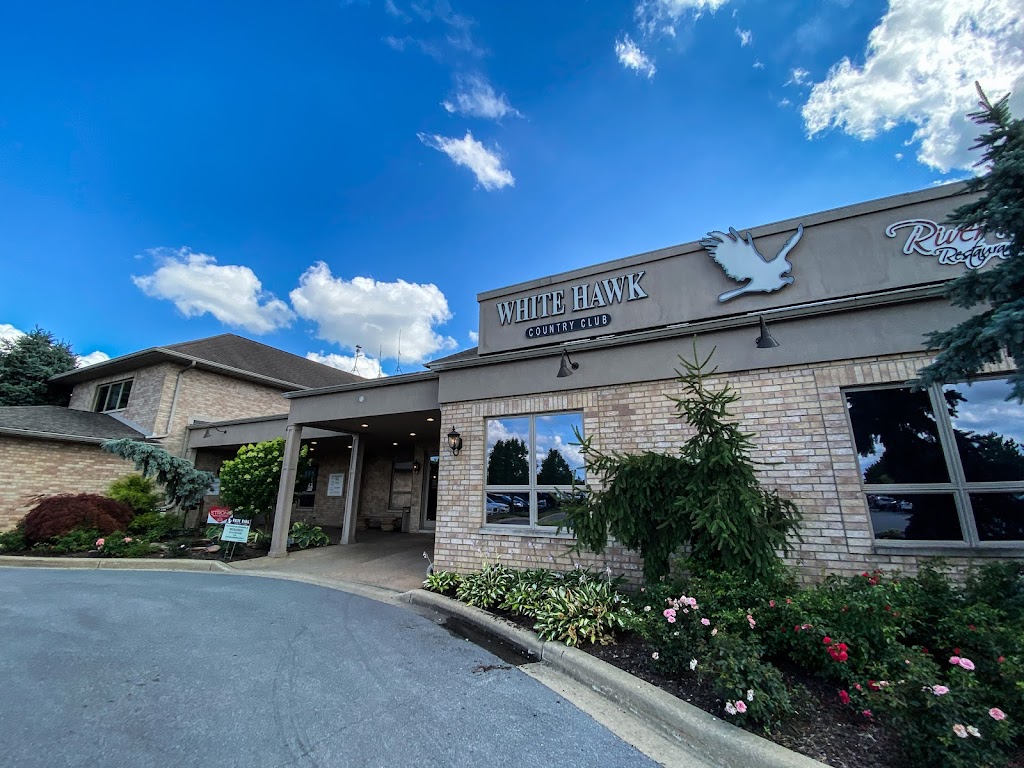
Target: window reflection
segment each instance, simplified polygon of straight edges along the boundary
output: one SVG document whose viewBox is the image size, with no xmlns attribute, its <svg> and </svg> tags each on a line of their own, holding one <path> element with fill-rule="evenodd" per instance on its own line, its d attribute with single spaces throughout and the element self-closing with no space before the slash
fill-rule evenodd
<svg viewBox="0 0 1024 768">
<path fill-rule="evenodd" d="M 1013 541 L 1024 540 L 1024 493 L 984 493 L 986 494 L 970 494 L 978 534 L 981 541 Z"/>
<path fill-rule="evenodd" d="M 529 485 L 529 418 L 513 418 L 511 419 L 492 419 L 487 422 L 487 457 L 486 485 Z"/>
<path fill-rule="evenodd" d="M 486 514 L 486 523 L 491 524 L 514 525 L 530 525 L 530 502 L 528 493 L 494 493 L 488 492 L 486 496 L 485 510 Z"/>
<path fill-rule="evenodd" d="M 1006 401 L 1011 389 L 1007 380 L 982 380 L 969 384 L 946 385 L 944 389 L 949 414 L 954 430 L 958 450 L 967 482 L 1024 481 L 1024 405 Z"/>
<path fill-rule="evenodd" d="M 535 461 L 537 465 L 537 486 L 571 486 L 574 479 L 581 483 L 584 479 L 583 461 L 578 445 L 571 445 L 576 441 L 574 429 L 582 435 L 583 429 L 583 419 L 581 413 L 565 413 L 535 417 Z"/>
<path fill-rule="evenodd" d="M 908 387 L 879 390 L 848 392 L 846 396 L 863 481 L 868 484 L 919 483 L 948 482 L 949 478 L 939 441 L 937 425 L 927 393 L 923 391 L 911 391 Z"/>
<path fill-rule="evenodd" d="M 953 494 L 867 494 L 867 500 L 876 539 L 898 539 L 942 541 L 961 541 L 963 537 Z"/>
</svg>

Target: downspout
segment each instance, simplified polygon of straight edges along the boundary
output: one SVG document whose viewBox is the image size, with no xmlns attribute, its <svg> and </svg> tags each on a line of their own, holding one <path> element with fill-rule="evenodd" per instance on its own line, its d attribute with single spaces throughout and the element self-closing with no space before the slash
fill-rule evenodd
<svg viewBox="0 0 1024 768">
<path fill-rule="evenodd" d="M 190 365 L 180 370 L 177 375 L 170 409 L 164 434 L 158 435 L 151 435 L 149 439 L 161 439 L 169 436 L 172 422 L 176 412 L 176 408 L 180 392 L 180 386 L 183 375 L 188 371 L 196 367 L 197 361 L 193 360 Z"/>
</svg>

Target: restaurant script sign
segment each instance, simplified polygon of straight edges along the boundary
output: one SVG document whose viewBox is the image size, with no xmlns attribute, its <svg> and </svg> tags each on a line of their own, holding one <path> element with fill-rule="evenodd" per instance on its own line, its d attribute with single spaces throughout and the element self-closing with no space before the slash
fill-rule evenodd
<svg viewBox="0 0 1024 768">
<path fill-rule="evenodd" d="M 977 227 L 955 227 L 939 224 L 929 219 L 909 219 L 891 224 L 885 230 L 887 237 L 896 238 L 898 232 L 907 236 L 901 252 L 907 255 L 915 254 L 936 258 L 939 264 L 946 265 L 962 264 L 969 269 L 979 269 L 994 258 L 1005 259 L 1009 257 L 1009 241 L 996 234 L 991 243 L 986 239 L 987 235 Z"/>
</svg>

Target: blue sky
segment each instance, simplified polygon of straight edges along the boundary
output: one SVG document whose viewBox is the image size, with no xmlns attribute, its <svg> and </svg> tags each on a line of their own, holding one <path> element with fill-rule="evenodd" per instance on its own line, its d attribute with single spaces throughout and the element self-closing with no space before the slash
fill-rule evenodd
<svg viewBox="0 0 1024 768">
<path fill-rule="evenodd" d="M 10 337 L 39 324 L 93 359 L 230 331 L 352 370 L 356 344 L 365 351 L 356 372 L 392 374 L 474 344 L 478 292 L 590 264 L 698 239 L 711 229 L 742 228 L 931 185 L 969 175 L 974 128 L 963 117 L 976 103 L 975 78 L 995 97 L 1013 90 L 1015 112 L 1024 112 L 1024 27 L 1016 0 L 634 0 L 630 2 L 486 3 L 393 0 L 344 2 L 139 4 L 19 3 L 5 9 L 0 37 L 0 335 Z"/>
</svg>

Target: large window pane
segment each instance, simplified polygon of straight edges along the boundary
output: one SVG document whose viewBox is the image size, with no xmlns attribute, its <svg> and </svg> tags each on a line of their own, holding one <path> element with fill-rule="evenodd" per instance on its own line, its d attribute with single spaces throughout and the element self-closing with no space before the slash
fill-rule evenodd
<svg viewBox="0 0 1024 768">
<path fill-rule="evenodd" d="M 911 391 L 908 387 L 865 391 L 847 392 L 846 396 L 863 482 L 867 484 L 892 484 L 950 482 L 943 456 L 934 415 L 927 393 L 923 391 Z"/>
<path fill-rule="evenodd" d="M 508 493 L 496 492 L 487 492 L 485 498 L 486 523 L 490 524 L 513 525 L 530 525 L 530 500 L 528 492 L 512 492 Z"/>
<path fill-rule="evenodd" d="M 536 416 L 535 421 L 536 443 L 534 457 L 537 467 L 537 486 L 571 486 L 574 479 L 580 483 L 585 479 L 583 462 L 578 445 L 570 445 L 577 441 L 573 430 L 583 433 L 583 416 L 579 413 L 565 413 L 552 415 Z"/>
<path fill-rule="evenodd" d="M 953 494 L 867 494 L 867 500 L 876 539 L 897 539 L 939 541 L 962 541 L 963 537 Z"/>
<path fill-rule="evenodd" d="M 980 541 L 1017 541 L 1024 540 L 1024 493 L 987 493 L 983 494 L 971 494 L 970 498 Z"/>
<path fill-rule="evenodd" d="M 510 418 L 487 420 L 487 458 L 486 485 L 528 486 L 530 481 L 529 474 L 529 418 Z"/>
<path fill-rule="evenodd" d="M 1010 386 L 1005 379 L 977 381 L 971 384 L 946 385 L 943 390 L 959 453 L 967 482 L 1024 481 L 1024 405 L 1006 400 L 1010 393 Z"/>
</svg>

